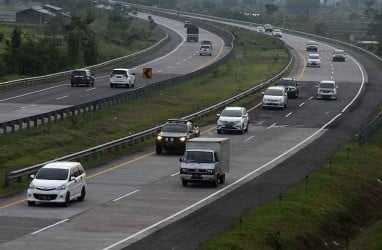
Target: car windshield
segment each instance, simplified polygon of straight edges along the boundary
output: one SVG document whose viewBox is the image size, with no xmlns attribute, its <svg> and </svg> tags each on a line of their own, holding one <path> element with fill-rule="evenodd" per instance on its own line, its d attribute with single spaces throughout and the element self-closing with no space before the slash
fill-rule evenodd
<svg viewBox="0 0 382 250">
<path fill-rule="evenodd" d="M 224 110 L 221 114 L 221 116 L 232 117 L 241 117 L 241 111 L 239 110 Z"/>
<path fill-rule="evenodd" d="M 334 84 L 332 83 L 320 83 L 320 88 L 334 88 Z"/>
<path fill-rule="evenodd" d="M 86 72 L 84 71 L 73 71 L 72 74 L 74 76 L 86 76 Z"/>
<path fill-rule="evenodd" d="M 316 46 L 318 45 L 314 42 L 309 42 L 308 41 L 307 46 Z"/>
<path fill-rule="evenodd" d="M 279 29 L 275 29 L 272 31 L 277 32 L 281 32 L 281 30 Z"/>
<path fill-rule="evenodd" d="M 309 55 L 309 59 L 319 59 L 319 56 L 317 55 Z"/>
<path fill-rule="evenodd" d="M 50 168 L 42 168 L 37 174 L 35 178 L 37 179 L 48 180 L 66 180 L 68 177 L 68 169 Z"/>
<path fill-rule="evenodd" d="M 188 162 L 209 163 L 213 163 L 214 162 L 213 158 L 213 154 L 212 152 L 194 151 L 187 151 L 185 155 L 184 160 Z"/>
<path fill-rule="evenodd" d="M 295 84 L 293 80 L 280 80 L 277 84 L 277 85 L 282 86 L 294 86 Z"/>
<path fill-rule="evenodd" d="M 265 93 L 265 95 L 276 96 L 283 96 L 283 91 L 279 89 L 267 89 Z"/>
<path fill-rule="evenodd" d="M 201 46 L 201 49 L 210 49 L 210 46 L 208 45 L 205 45 Z"/>
<path fill-rule="evenodd" d="M 165 125 L 162 129 L 162 132 L 174 132 L 183 133 L 187 133 L 187 128 L 188 128 L 186 124 L 169 124 Z"/>
</svg>

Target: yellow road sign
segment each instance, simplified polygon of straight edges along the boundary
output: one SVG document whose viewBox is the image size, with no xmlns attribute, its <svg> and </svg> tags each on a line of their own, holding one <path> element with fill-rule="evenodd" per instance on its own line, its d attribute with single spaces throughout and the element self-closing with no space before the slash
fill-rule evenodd
<svg viewBox="0 0 382 250">
<path fill-rule="evenodd" d="M 151 79 L 152 77 L 152 68 L 143 68 L 143 78 L 146 79 Z"/>
</svg>

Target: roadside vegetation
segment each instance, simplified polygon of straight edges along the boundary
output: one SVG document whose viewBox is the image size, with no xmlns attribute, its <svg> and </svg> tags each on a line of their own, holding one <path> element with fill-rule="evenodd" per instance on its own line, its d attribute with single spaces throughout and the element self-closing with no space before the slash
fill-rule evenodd
<svg viewBox="0 0 382 250">
<path fill-rule="evenodd" d="M 154 44 L 164 36 L 163 31 L 156 27 L 155 21 L 151 19 L 146 21 L 126 16 L 129 10 L 117 9 L 110 11 L 102 10 L 92 7 L 89 12 L 83 13 L 74 12 L 73 16 L 67 19 L 59 18 L 52 18 L 48 24 L 38 25 L 31 25 L 12 23 L 5 23 L 0 29 L 0 81 L 12 80 L 26 77 L 43 75 L 92 65 L 129 54 L 148 47 Z"/>
<path fill-rule="evenodd" d="M 2 162 L 0 170 L 0 180 L 4 180 L 5 172 L 26 167 L 75 152 L 141 131 L 163 123 L 169 118 L 178 118 L 200 110 L 254 86 L 279 72 L 288 62 L 288 56 L 282 45 L 271 37 L 245 31 L 236 30 L 237 38 L 235 54 L 229 62 L 217 68 L 210 73 L 183 84 L 179 84 L 126 103 L 116 105 L 97 111 L 69 118 L 64 121 L 0 136 L 0 161 Z M 106 160 L 137 149 L 136 144 L 131 147 L 122 148 L 120 152 L 110 152 L 95 159 L 86 159 L 82 161 L 85 167 L 95 166 Z M 28 181 L 25 177 L 22 183 L 14 182 L 8 187 L 0 186 L 0 195 L 24 188 Z M 240 54 L 244 57 L 239 66 L 236 55 Z M 154 138 L 145 142 L 154 146 Z M 280 60 L 274 60 L 277 54 Z"/>
<path fill-rule="evenodd" d="M 290 187 L 281 194 L 282 199 L 276 198 L 250 212 L 239 220 L 229 229 L 202 245 L 199 249 L 314 249 L 367 249 L 372 250 L 382 249 L 382 157 L 382 129 L 379 129 L 366 144 L 359 146 L 357 141 L 344 145 L 341 150 L 332 156 L 330 161 L 318 171 L 310 175 L 308 182 L 304 180 Z"/>
</svg>

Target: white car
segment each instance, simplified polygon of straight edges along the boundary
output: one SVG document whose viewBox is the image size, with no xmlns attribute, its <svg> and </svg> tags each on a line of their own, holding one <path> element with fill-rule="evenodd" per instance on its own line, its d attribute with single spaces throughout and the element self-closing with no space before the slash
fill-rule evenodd
<svg viewBox="0 0 382 250">
<path fill-rule="evenodd" d="M 86 193 L 86 175 L 82 165 L 78 162 L 66 162 L 54 162 L 46 164 L 38 171 L 36 175 L 31 175 L 32 180 L 27 191 L 27 202 L 29 206 L 33 206 L 36 202 L 57 203 L 61 203 L 68 207 L 70 201 L 77 198 L 80 202 L 84 200 Z"/>
<path fill-rule="evenodd" d="M 282 36 L 282 33 L 280 29 L 273 29 L 272 34 L 275 38 L 276 37 L 282 38 L 283 34 Z"/>
<path fill-rule="evenodd" d="M 210 45 L 201 45 L 199 52 L 200 56 L 206 55 L 208 56 L 212 56 L 212 49 Z"/>
<path fill-rule="evenodd" d="M 111 88 L 119 86 L 132 87 L 134 87 L 135 81 L 135 73 L 133 73 L 130 69 L 120 68 L 116 68 L 115 70 L 114 68 L 110 76 L 110 86 Z"/>
<path fill-rule="evenodd" d="M 307 67 L 320 67 L 321 62 L 319 54 L 315 53 L 316 54 L 309 54 L 308 56 Z"/>
<path fill-rule="evenodd" d="M 242 107 L 226 107 L 222 112 L 221 114 L 218 114 L 217 127 L 217 133 L 219 134 L 226 131 L 238 131 L 242 134 L 248 131 L 249 123 L 249 119 L 248 114 L 246 108 Z"/>
<path fill-rule="evenodd" d="M 261 33 L 265 32 L 265 30 L 263 26 L 258 26 L 256 29 L 256 31 Z"/>
<path fill-rule="evenodd" d="M 279 108 L 283 109 L 287 107 L 288 97 L 287 89 L 283 86 L 272 86 L 267 88 L 265 92 L 263 92 L 262 108 L 264 109 L 268 107 L 273 108 Z"/>
<path fill-rule="evenodd" d="M 317 99 L 337 99 L 337 90 L 338 86 L 337 86 L 335 81 L 329 80 L 323 80 L 325 81 L 320 81 L 319 85 L 315 87 L 317 87 Z"/>
</svg>

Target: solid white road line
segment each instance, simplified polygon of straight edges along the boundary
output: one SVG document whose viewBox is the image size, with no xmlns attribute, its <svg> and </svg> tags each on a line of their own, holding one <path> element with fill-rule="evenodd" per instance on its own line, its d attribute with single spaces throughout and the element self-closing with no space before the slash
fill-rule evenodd
<svg viewBox="0 0 382 250">
<path fill-rule="evenodd" d="M 131 192 L 120 197 L 113 200 L 114 202 L 120 200 L 133 194 L 140 191 L 141 190 L 136 190 L 132 192 Z"/>
<path fill-rule="evenodd" d="M 37 105 L 27 105 L 29 106 L 24 106 L 19 109 L 25 109 L 36 106 Z"/>
<path fill-rule="evenodd" d="M 65 219 L 56 223 L 41 229 L 31 233 L 33 235 L 43 231 L 50 228 L 60 224 L 69 220 L 70 219 Z"/>
</svg>

